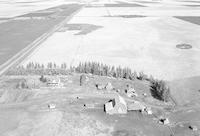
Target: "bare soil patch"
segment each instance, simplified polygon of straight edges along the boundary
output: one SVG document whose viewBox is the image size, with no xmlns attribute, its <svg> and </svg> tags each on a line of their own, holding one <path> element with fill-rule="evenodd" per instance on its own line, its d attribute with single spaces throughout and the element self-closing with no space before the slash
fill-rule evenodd
<svg viewBox="0 0 200 136">
<path fill-rule="evenodd" d="M 104 4 L 105 7 L 146 7 L 146 6 L 138 4 L 126 3 L 121 3 L 119 4 Z"/>
<path fill-rule="evenodd" d="M 115 4 L 111 4 L 97 5 L 93 6 L 95 5 L 88 5 L 85 7 L 89 8 L 93 8 L 92 7 L 98 8 L 99 6 L 99 8 L 104 7 L 147 7 L 143 5 L 130 3 L 121 2 L 119 3 Z"/>
<path fill-rule="evenodd" d="M 24 15 L 18 17 L 46 17 L 51 15 L 55 13 L 56 12 L 51 11 L 49 12 L 39 12 L 31 13 Z"/>
<path fill-rule="evenodd" d="M 187 2 L 192 3 L 190 2 L 196 3 L 200 3 L 200 1 L 194 1 L 190 0 L 192 1 L 184 1 L 182 2 Z"/>
<path fill-rule="evenodd" d="M 192 47 L 192 45 L 188 44 L 179 44 L 175 46 L 177 47 L 175 48 L 184 49 L 191 49 Z"/>
<path fill-rule="evenodd" d="M 103 16 L 106 17 L 115 17 L 128 18 L 142 18 L 147 16 L 139 15 L 115 15 L 113 16 Z"/>
<path fill-rule="evenodd" d="M 156 4 L 161 2 L 153 1 L 135 1 L 141 3 L 145 3 Z"/>
<path fill-rule="evenodd" d="M 68 30 L 69 31 L 75 31 L 73 30 L 77 31 L 75 30 L 80 31 L 75 34 L 76 35 L 85 35 L 90 33 L 98 29 L 102 28 L 102 26 L 99 26 L 91 24 L 67 24 L 58 31 L 60 32 L 64 32 Z"/>
<path fill-rule="evenodd" d="M 192 7 L 200 7 L 200 5 L 185 5 L 183 6 Z"/>
<path fill-rule="evenodd" d="M 181 19 L 181 20 L 185 21 L 198 25 L 200 25 L 200 17 L 198 16 L 176 16 L 175 18 Z"/>
</svg>

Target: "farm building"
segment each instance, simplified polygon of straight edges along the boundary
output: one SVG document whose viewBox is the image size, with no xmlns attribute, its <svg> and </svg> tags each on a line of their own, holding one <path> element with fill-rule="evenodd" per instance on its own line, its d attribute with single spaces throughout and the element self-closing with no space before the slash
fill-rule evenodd
<svg viewBox="0 0 200 136">
<path fill-rule="evenodd" d="M 163 118 L 159 120 L 159 123 L 165 125 L 166 125 L 170 123 L 168 118 Z"/>
<path fill-rule="evenodd" d="M 105 88 L 107 91 L 111 91 L 113 88 L 112 84 L 109 82 L 108 82 L 105 87 Z"/>
<path fill-rule="evenodd" d="M 88 76 L 87 76 L 84 74 L 83 73 L 80 77 L 80 86 L 85 85 L 89 80 Z"/>
<path fill-rule="evenodd" d="M 117 97 L 115 99 L 111 100 L 105 104 L 105 111 L 106 113 L 111 115 L 114 114 L 126 114 L 127 112 L 127 105 L 124 99 L 119 95 L 117 95 Z"/>
<path fill-rule="evenodd" d="M 48 104 L 48 108 L 51 109 L 55 109 L 56 108 L 56 104 L 52 103 L 50 104 Z"/>
<path fill-rule="evenodd" d="M 94 85 L 96 86 L 97 90 L 103 90 L 105 87 L 106 86 L 99 84 Z"/>
<path fill-rule="evenodd" d="M 137 98 L 138 95 L 133 87 L 131 87 L 128 85 L 127 84 L 127 89 L 125 90 L 125 94 L 126 93 L 128 97 L 132 97 L 136 96 Z"/>
<path fill-rule="evenodd" d="M 63 84 L 60 80 L 60 78 L 50 78 L 52 79 L 48 79 L 47 84 L 47 86 L 52 87 L 63 87 L 64 85 Z"/>
</svg>

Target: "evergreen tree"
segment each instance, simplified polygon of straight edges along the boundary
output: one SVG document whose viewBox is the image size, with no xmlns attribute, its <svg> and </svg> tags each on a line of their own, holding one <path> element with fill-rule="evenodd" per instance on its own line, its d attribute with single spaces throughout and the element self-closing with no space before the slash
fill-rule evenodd
<svg viewBox="0 0 200 136">
<path fill-rule="evenodd" d="M 163 80 L 152 80 L 151 83 L 151 93 L 153 97 L 159 100 L 163 101 L 168 102 L 170 97 L 170 90 L 169 88 Z"/>
<path fill-rule="evenodd" d="M 43 63 L 41 66 L 41 69 L 45 69 L 45 67 Z"/>
<path fill-rule="evenodd" d="M 53 65 L 53 69 L 57 69 L 57 66 L 55 62 Z"/>
<path fill-rule="evenodd" d="M 49 69 L 52 69 L 53 67 L 52 61 L 51 63 L 50 61 L 47 65 L 48 70 Z"/>
</svg>

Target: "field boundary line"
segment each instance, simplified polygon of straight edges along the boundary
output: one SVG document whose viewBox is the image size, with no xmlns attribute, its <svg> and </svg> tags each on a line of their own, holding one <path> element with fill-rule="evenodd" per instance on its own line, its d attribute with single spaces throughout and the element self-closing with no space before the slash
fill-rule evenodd
<svg viewBox="0 0 200 136">
<path fill-rule="evenodd" d="M 1 76 L 10 68 L 18 64 L 21 64 L 27 57 L 31 55 L 31 54 L 36 48 L 49 37 L 60 28 L 76 14 L 83 8 L 83 5 L 81 5 L 81 7 L 76 11 L 69 16 L 68 16 L 61 22 L 57 25 L 53 27 L 54 28 L 50 30 L 39 37 L 31 43 L 16 54 L 0 66 L 0 76 Z"/>
</svg>

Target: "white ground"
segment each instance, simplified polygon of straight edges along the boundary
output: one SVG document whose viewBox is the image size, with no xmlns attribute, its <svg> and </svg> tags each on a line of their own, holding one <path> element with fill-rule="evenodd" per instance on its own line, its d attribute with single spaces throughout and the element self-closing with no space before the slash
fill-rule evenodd
<svg viewBox="0 0 200 136">
<path fill-rule="evenodd" d="M 103 27 L 86 35 L 73 35 L 80 31 L 74 31 L 58 32 L 53 35 L 41 45 L 41 46 L 25 63 L 30 61 L 44 63 L 50 62 L 50 61 L 58 63 L 66 62 L 70 65 L 75 65 L 80 61 L 99 61 L 107 64 L 114 65 L 128 66 L 137 71 L 143 71 L 146 73 L 151 74 L 157 77 L 169 80 L 173 79 L 193 76 L 200 75 L 200 51 L 199 47 L 200 39 L 200 26 L 171 17 L 174 15 L 185 16 L 200 16 L 200 8 L 189 8 L 185 6 L 177 5 L 178 1 L 173 4 L 173 2 L 165 4 L 163 3 L 147 7 L 120 7 L 104 8 L 106 7 L 98 8 L 85 8 L 67 23 L 72 24 L 91 24 Z M 111 15 L 145 15 L 150 17 L 139 18 L 103 17 Z M 189 43 L 194 47 L 189 50 L 181 50 L 176 48 L 176 44 L 180 43 Z"/>
<path fill-rule="evenodd" d="M 82 1 L 80 0 L 0 0 L 0 18 L 4 18 L 4 17 L 8 18 L 9 17 L 13 17 L 24 14 L 39 10 L 47 9 L 48 8 L 53 7 L 64 4 L 72 3 L 76 3 Z"/>
</svg>

